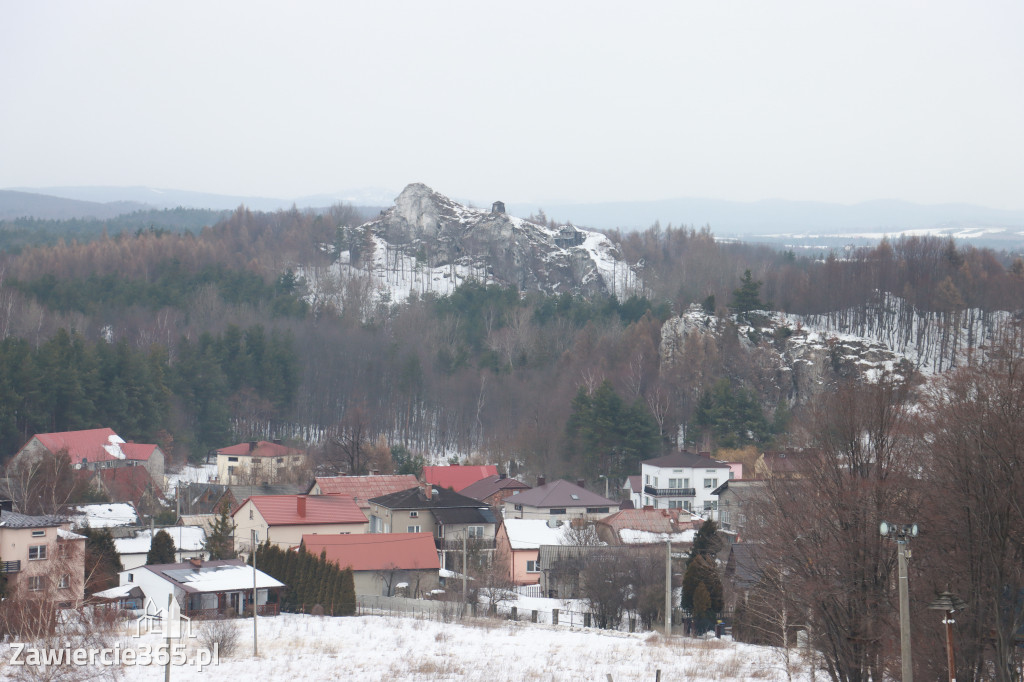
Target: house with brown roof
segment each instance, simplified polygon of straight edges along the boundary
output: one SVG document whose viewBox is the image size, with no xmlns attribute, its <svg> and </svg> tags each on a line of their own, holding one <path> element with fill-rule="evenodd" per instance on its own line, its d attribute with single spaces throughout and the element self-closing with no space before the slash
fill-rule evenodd
<svg viewBox="0 0 1024 682">
<path fill-rule="evenodd" d="M 427 594 L 439 588 L 439 575 L 440 563 L 433 538 L 429 533 L 391 533 L 386 534 L 338 535 L 303 535 L 302 542 L 308 552 L 316 556 L 326 551 L 327 558 L 342 568 L 351 567 L 354 575 L 356 595 L 394 596 L 397 592 L 414 598 Z"/>
<path fill-rule="evenodd" d="M 754 479 L 791 479 L 804 478 L 820 464 L 821 454 L 819 450 L 813 449 L 788 449 L 763 452 L 754 463 Z"/>
<path fill-rule="evenodd" d="M 508 477 L 504 474 L 493 474 L 471 484 L 458 492 L 463 495 L 476 499 L 489 505 L 495 509 L 501 509 L 505 500 L 517 491 L 523 491 L 531 489 L 529 485 L 514 478 Z"/>
<path fill-rule="evenodd" d="M 514 493 L 504 501 L 503 515 L 505 519 L 546 519 L 553 518 L 565 521 L 572 519 L 596 520 L 603 518 L 618 509 L 618 503 L 586 489 L 580 485 L 564 480 L 556 480 L 524 492 Z"/>
<path fill-rule="evenodd" d="M 369 499 L 409 489 L 418 485 L 416 477 L 410 474 L 400 475 L 374 475 L 351 476 L 317 477 L 307 493 L 311 495 L 331 495 L 352 498 L 364 513 L 369 513 L 370 506 Z"/>
<path fill-rule="evenodd" d="M 169 508 L 161 490 L 144 467 L 118 467 L 84 471 L 78 472 L 94 490 L 104 495 L 113 503 L 130 503 L 143 515 L 154 515 Z"/>
<path fill-rule="evenodd" d="M 256 483 L 273 483 L 290 477 L 298 470 L 308 468 L 308 457 L 304 451 L 283 445 L 280 440 L 273 441 L 252 441 L 238 444 L 216 450 L 217 460 L 218 482 L 229 485 Z"/>
<path fill-rule="evenodd" d="M 304 534 L 334 535 L 341 534 L 361 534 L 367 531 L 367 518 L 351 499 L 334 496 L 282 495 L 256 496 L 245 499 L 231 515 L 235 525 L 235 550 L 247 554 L 251 551 L 252 532 L 257 531 L 258 543 L 270 542 L 284 549 L 298 548 Z"/>
<path fill-rule="evenodd" d="M 480 480 L 498 473 L 496 465 L 462 465 L 457 464 L 444 466 L 423 466 L 423 480 L 439 489 L 449 489 L 455 491 L 459 491 Z"/>
<path fill-rule="evenodd" d="M 669 540 L 675 545 L 692 544 L 693 538 L 703 519 L 683 510 L 674 510 L 645 508 L 621 510 L 596 522 L 595 527 L 598 537 L 609 545 L 663 544 Z"/>
<path fill-rule="evenodd" d="M 457 567 L 461 570 L 461 555 L 465 539 L 468 549 L 482 562 L 489 562 L 494 549 L 497 521 L 491 509 L 479 501 L 447 489 L 438 489 L 425 483 L 413 488 L 370 499 L 369 533 L 405 532 L 410 533 L 428 532 L 434 537 L 437 550 L 441 553 L 442 568 Z"/>
<path fill-rule="evenodd" d="M 86 430 L 36 434 L 15 454 L 13 462 L 25 457 L 35 457 L 45 453 L 65 452 L 76 469 L 98 470 L 102 469 L 140 466 L 145 467 L 154 481 L 161 487 L 164 482 L 165 455 L 157 445 L 128 443 L 109 428 Z"/>
</svg>

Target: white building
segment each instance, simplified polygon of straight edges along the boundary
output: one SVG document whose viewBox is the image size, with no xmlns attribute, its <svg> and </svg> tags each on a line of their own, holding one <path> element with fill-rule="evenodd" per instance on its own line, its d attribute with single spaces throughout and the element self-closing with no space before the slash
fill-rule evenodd
<svg viewBox="0 0 1024 682">
<path fill-rule="evenodd" d="M 717 509 L 717 499 L 713 492 L 723 483 L 733 477 L 730 465 L 698 454 L 682 451 L 641 462 L 640 490 L 632 493 L 632 500 L 636 508 L 651 507 L 658 509 L 684 509 L 699 513 Z"/>
</svg>

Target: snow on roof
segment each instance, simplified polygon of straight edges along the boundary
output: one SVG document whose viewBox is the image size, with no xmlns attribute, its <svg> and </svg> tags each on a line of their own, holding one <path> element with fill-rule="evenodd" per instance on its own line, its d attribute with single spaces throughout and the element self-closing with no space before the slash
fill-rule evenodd
<svg viewBox="0 0 1024 682">
<path fill-rule="evenodd" d="M 105 503 L 101 504 L 94 504 L 82 505 L 74 507 L 71 519 L 73 526 L 82 527 L 87 525 L 92 528 L 135 525 L 139 522 L 138 514 L 133 504 L 129 503 Z"/>
<path fill-rule="evenodd" d="M 509 539 L 510 545 L 513 550 L 532 549 L 537 549 L 542 545 L 557 545 L 562 544 L 563 529 L 561 526 L 553 528 L 547 525 L 549 521 L 541 519 L 506 519 L 504 523 L 505 531 Z"/>
<path fill-rule="evenodd" d="M 111 428 L 101 428 L 86 430 L 35 434 L 35 438 L 50 452 L 66 451 L 72 462 L 76 464 L 86 461 L 91 462 L 126 459 L 119 446 L 125 442 Z"/>
<path fill-rule="evenodd" d="M 692 529 L 676 533 L 658 533 L 647 531 L 643 531 L 623 528 L 618 531 L 620 540 L 625 544 L 658 544 L 667 542 L 680 543 L 692 543 L 697 532 Z"/>
<path fill-rule="evenodd" d="M 133 589 L 138 588 L 138 585 L 131 583 L 127 583 L 107 590 L 94 593 L 93 596 L 98 598 L 107 599 L 115 599 L 128 596 Z"/>
<path fill-rule="evenodd" d="M 224 561 L 205 562 L 198 568 L 187 562 L 176 564 L 150 565 L 142 567 L 183 587 L 186 592 L 217 592 L 247 588 L 252 589 L 254 582 L 253 567 L 245 564 L 240 560 L 228 560 Z M 284 584 L 261 571 L 255 570 L 256 589 L 265 588 L 283 587 Z"/>
<path fill-rule="evenodd" d="M 83 540 L 87 539 L 86 536 L 81 535 L 61 528 L 57 528 L 57 534 L 58 538 L 68 540 Z"/>
<path fill-rule="evenodd" d="M 205 530 L 201 527 L 193 526 L 175 526 L 161 529 L 156 529 L 156 533 L 163 529 L 171 536 L 177 551 L 195 552 L 203 550 L 206 538 Z M 149 552 L 152 542 L 152 532 L 148 528 L 139 531 L 135 537 L 115 538 L 114 542 L 119 554 L 145 554 Z"/>
</svg>

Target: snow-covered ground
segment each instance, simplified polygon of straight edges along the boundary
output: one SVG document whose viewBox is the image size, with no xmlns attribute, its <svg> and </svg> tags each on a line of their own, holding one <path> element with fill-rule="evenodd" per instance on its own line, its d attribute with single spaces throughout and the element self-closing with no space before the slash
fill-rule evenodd
<svg viewBox="0 0 1024 682">
<path fill-rule="evenodd" d="M 166 474 L 167 483 L 168 489 L 172 495 L 179 482 L 186 484 L 191 483 L 208 483 L 217 479 L 217 466 L 214 462 L 213 464 L 193 465 L 187 465 L 182 467 L 180 471 Z"/>
<path fill-rule="evenodd" d="M 253 679 L 266 680 L 387 680 L 391 682 L 433 680 L 459 680 L 488 682 L 544 680 L 554 682 L 582 680 L 653 680 L 659 669 L 663 680 L 761 680 L 768 682 L 787 679 L 781 652 L 768 648 L 734 643 L 726 639 L 673 637 L 669 643 L 659 634 L 556 628 L 549 626 L 488 619 L 470 620 L 465 624 L 389 616 L 338 618 L 286 614 L 258 620 L 260 657 L 252 656 L 252 620 L 239 619 L 228 622 L 239 632 L 237 651 L 200 674 L 193 666 L 173 667 L 172 680 L 189 681 Z M 125 680 L 163 680 L 164 668 L 153 666 L 123 668 Z M 794 681 L 808 680 L 807 663 L 793 655 Z M 122 646 L 159 643 L 155 634 L 136 640 L 124 639 Z M 11 653 L 0 645 L 0 677 L 12 669 L 3 667 Z M 199 637 L 189 641 L 190 656 L 200 644 L 203 622 L 195 626 Z"/>
</svg>

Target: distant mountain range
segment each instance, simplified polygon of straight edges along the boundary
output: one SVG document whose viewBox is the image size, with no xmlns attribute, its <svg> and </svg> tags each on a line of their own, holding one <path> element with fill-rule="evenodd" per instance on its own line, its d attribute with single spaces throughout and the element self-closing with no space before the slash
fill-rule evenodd
<svg viewBox="0 0 1024 682">
<path fill-rule="evenodd" d="M 716 236 L 806 246 L 878 241 L 882 234 L 940 234 L 1000 248 L 1020 248 L 1024 243 L 1024 210 L 1002 210 L 966 204 L 921 205 L 897 200 L 879 200 L 850 205 L 803 201 L 773 200 L 742 202 L 707 199 L 680 198 L 655 201 L 617 202 L 541 205 L 525 203 L 509 203 L 507 209 L 510 215 L 525 217 L 542 209 L 550 219 L 598 229 L 645 229 L 653 224 L 700 227 L 708 225 Z M 321 208 L 342 202 L 365 208 L 386 208 L 399 193 L 379 188 L 365 188 L 288 199 L 214 194 L 143 187 L 51 187 L 0 190 L 0 220 L 26 216 L 56 219 L 76 217 L 106 218 L 137 210 L 180 207 L 231 210 L 243 204 L 254 210 L 271 211 L 291 208 Z"/>
</svg>

